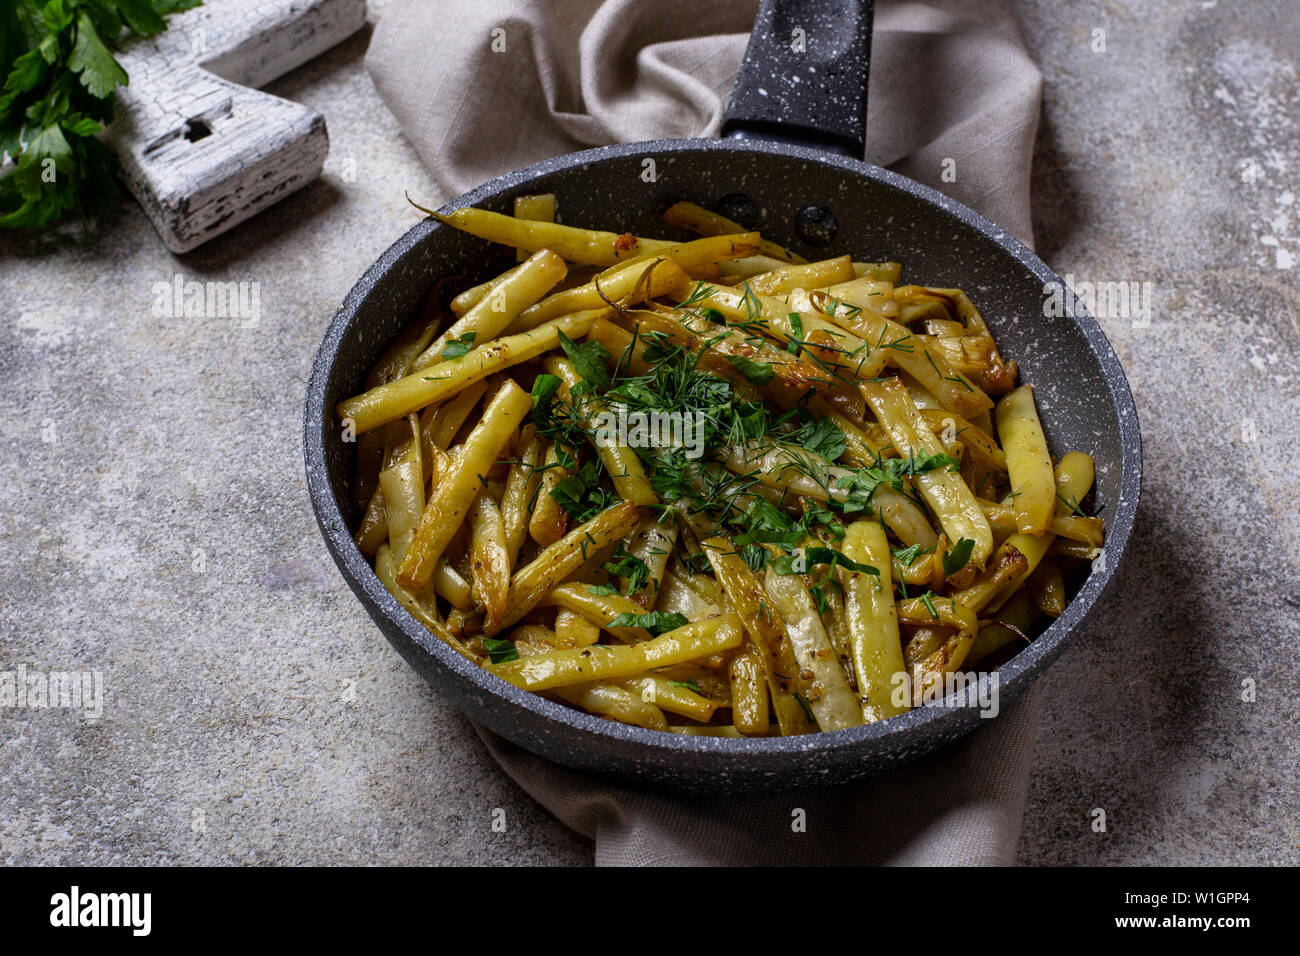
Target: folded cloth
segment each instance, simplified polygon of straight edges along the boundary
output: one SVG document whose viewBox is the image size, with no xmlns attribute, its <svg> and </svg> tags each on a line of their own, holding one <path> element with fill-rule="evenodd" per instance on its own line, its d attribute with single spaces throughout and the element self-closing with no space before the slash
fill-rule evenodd
<svg viewBox="0 0 1300 956">
<path fill-rule="evenodd" d="M 378 90 L 448 198 L 503 173 L 553 155 L 614 142 L 717 134 L 758 4 L 753 0 L 440 0 L 388 0 L 365 61 Z M 1037 711 L 1031 693 L 964 741 L 911 766 L 846 786 L 775 794 L 691 798 L 652 793 L 560 768 L 480 729 L 489 751 L 512 778 L 567 825 L 593 839 L 597 864 L 1002 864 L 1013 863 L 1023 812 Z M 877 1 L 871 68 L 867 159 L 937 188 L 1030 242 L 1029 177 L 1042 82 L 1003 0 Z"/>
<path fill-rule="evenodd" d="M 757 6 L 755 0 L 656 0 L 439 0 L 390 0 L 374 33 L 366 62 L 378 90 L 448 198 L 508 171 L 551 156 L 609 143 L 686 136 L 717 136 Z M 927 3 L 878 1 L 872 54 L 867 159 L 931 185 L 985 214 L 1025 241 L 1030 238 L 1028 186 L 1042 77 L 1022 45 L 1015 21 L 1002 0 L 931 0 Z"/>
<path fill-rule="evenodd" d="M 596 865 L 825 865 L 1012 865 L 1021 828 L 1037 710 L 1032 700 L 1024 698 L 990 724 L 955 746 L 912 765 L 846 785 L 757 794 L 687 797 L 643 790 L 561 768 L 475 725 L 499 765 L 527 792 L 566 825 L 594 841 Z"/>
</svg>

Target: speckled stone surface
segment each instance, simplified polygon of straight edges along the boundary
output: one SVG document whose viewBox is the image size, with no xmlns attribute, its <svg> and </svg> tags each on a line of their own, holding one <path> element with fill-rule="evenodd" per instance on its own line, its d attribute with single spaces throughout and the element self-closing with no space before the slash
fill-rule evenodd
<svg viewBox="0 0 1300 956">
<path fill-rule="evenodd" d="M 1143 503 L 1126 566 L 1107 610 L 1094 620 L 1092 640 L 1068 651 L 1039 685 L 1045 705 L 1019 858 L 1026 863 L 1300 863 L 1300 758 L 1295 740 L 1296 692 L 1300 685 L 1300 511 L 1300 294 L 1300 138 L 1297 82 L 1300 24 L 1289 2 L 1219 3 L 1021 4 L 1023 29 L 1045 73 L 1044 108 L 1033 181 L 1037 251 L 1060 272 L 1082 280 L 1152 282 L 1154 304 L 1150 321 L 1102 321 L 1134 390 L 1145 442 Z M 1090 828 L 1096 808 L 1106 810 L 1106 833 Z M 1105 30 L 1105 52 L 1094 52 L 1095 30 Z M 1255 682 L 1255 702 L 1242 700 L 1246 680 Z"/>
<path fill-rule="evenodd" d="M 497 770 L 468 727 L 385 642 L 334 570 L 309 512 L 301 464 L 301 399 L 310 362 L 330 315 L 368 264 L 414 220 L 400 194 L 433 196 L 433 188 L 361 69 L 366 33 L 270 87 L 326 114 L 332 143 L 324 178 L 234 232 L 181 259 L 167 253 L 140 211 L 128 202 L 90 238 L 0 239 L 0 375 L 12 403 L 0 426 L 5 451 L 0 472 L 9 506 L 0 517 L 0 570 L 8 595 L 0 628 L 0 668 L 102 669 L 107 687 L 103 718 L 95 723 L 59 710 L 0 713 L 0 860 L 17 862 L 574 863 L 589 861 L 589 846 L 546 815 Z M 1255 4 L 1021 5 L 1026 36 L 1047 77 L 1034 187 L 1039 253 L 1061 273 L 1092 281 L 1154 283 L 1151 321 L 1103 320 L 1135 390 L 1146 444 L 1144 505 L 1123 577 L 1086 640 L 1067 652 L 1040 685 L 1046 704 L 1020 857 L 1025 863 L 1300 862 L 1300 776 L 1293 727 L 1300 611 L 1295 412 L 1300 384 L 1295 106 L 1297 25 L 1284 0 Z M 259 321 L 155 315 L 155 285 L 185 280 L 259 283 Z M 1106 833 L 1092 830 L 1095 808 L 1106 810 Z M 1105 52 L 1094 52 L 1094 29 L 1106 30 Z M 1244 679 L 1254 680 L 1256 700 L 1241 700 Z"/>
</svg>

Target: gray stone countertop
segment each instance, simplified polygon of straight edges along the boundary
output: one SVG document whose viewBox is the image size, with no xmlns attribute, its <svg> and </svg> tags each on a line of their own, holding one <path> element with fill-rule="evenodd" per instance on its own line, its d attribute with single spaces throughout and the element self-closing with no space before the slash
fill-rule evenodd
<svg viewBox="0 0 1300 956">
<path fill-rule="evenodd" d="M 327 321 L 356 278 L 415 218 L 402 196 L 437 193 L 362 68 L 368 30 L 270 87 L 327 115 L 332 147 L 322 178 L 249 223 L 182 258 L 169 255 L 136 205 L 127 199 L 92 235 L 0 236 L 0 379 L 9 404 L 2 417 L 0 668 L 102 670 L 105 712 L 97 722 L 64 711 L 8 710 L 0 715 L 0 861 L 11 863 L 586 863 L 591 847 L 540 809 L 495 767 L 464 719 L 441 701 L 384 641 L 335 571 L 314 525 L 303 479 L 300 427 L 305 377 Z M 1044 705 L 1019 859 L 1026 864 L 1300 863 L 1300 772 L 1294 723 L 1300 678 L 1300 454 L 1300 212 L 1297 62 L 1300 25 L 1288 1 L 1076 4 L 1018 2 L 1025 37 L 1047 77 L 1034 177 L 1034 225 L 1043 259 L 1078 282 L 1151 282 L 1151 318 L 1103 320 L 1135 391 L 1147 453 L 1143 507 L 1122 579 L 1091 628 L 1039 684 Z M 259 283 L 260 321 L 155 316 L 155 284 L 186 280 Z M 506 832 L 492 831 L 492 809 L 506 810 Z M 1091 828 L 1095 808 L 1106 810 L 1106 833 Z M 1093 50 L 1096 29 L 1106 30 L 1106 51 Z"/>
</svg>

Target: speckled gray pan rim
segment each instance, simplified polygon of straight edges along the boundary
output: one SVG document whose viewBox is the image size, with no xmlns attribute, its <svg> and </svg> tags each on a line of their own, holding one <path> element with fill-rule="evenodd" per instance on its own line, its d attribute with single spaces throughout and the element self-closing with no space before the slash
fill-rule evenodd
<svg viewBox="0 0 1300 956">
<path fill-rule="evenodd" d="M 867 163 L 803 147 L 759 141 L 685 139 L 609 146 L 548 160 L 498 178 L 442 207 L 443 214 L 468 205 L 506 210 L 510 198 L 522 191 L 558 190 L 562 217 L 571 223 L 622 231 L 653 227 L 664 197 L 708 203 L 722 194 L 743 190 L 786 213 L 785 222 L 764 220 L 760 227 L 778 241 L 821 258 L 854 249 L 856 258 L 889 258 L 904 262 L 905 274 L 928 285 L 962 284 L 980 306 L 1005 354 L 1020 361 L 1024 380 L 1035 384 L 1049 441 L 1058 455 L 1064 444 L 1093 452 L 1098 461 L 1097 495 L 1106 508 L 1106 561 L 1095 563 L 1062 616 L 998 671 L 1003 710 L 1056 658 L 1113 580 L 1133 527 L 1141 481 L 1141 443 L 1135 406 L 1120 364 L 1100 327 L 1089 313 L 1043 319 L 1043 289 L 1062 280 L 1020 242 L 970 209 L 921 184 Z M 388 593 L 350 537 L 350 451 L 341 443 L 333 406 L 358 388 L 363 376 L 414 309 L 450 258 L 467 264 L 487 246 L 425 218 L 394 243 L 358 281 L 331 322 L 312 369 L 305 410 L 305 454 L 309 492 L 325 541 L 346 580 L 390 641 L 436 689 L 476 720 L 516 743 L 559 763 L 658 787 L 698 791 L 834 783 L 904 763 L 961 737 L 981 724 L 972 707 L 922 707 L 881 723 L 799 737 L 742 739 L 676 735 L 619 724 L 578 711 L 517 688 L 461 657 L 438 641 Z M 788 230 L 789 212 L 812 198 L 798 195 L 806 183 L 824 203 L 839 208 L 840 236 L 825 249 L 811 249 Z M 899 233 L 897 249 L 863 249 L 863 233 L 843 209 L 878 205 Z M 1004 317 L 990 307 L 982 277 L 994 276 L 1009 303 Z M 634 185 L 645 158 L 653 158 L 666 185 Z M 1047 362 L 1064 374 L 1036 381 L 1034 368 Z M 366 323 L 385 323 L 383 331 L 351 328 L 366 310 Z M 599 189 L 596 181 L 616 166 L 621 176 Z M 633 209 L 649 205 L 639 223 Z M 908 267 L 916 259 L 930 270 Z"/>
</svg>

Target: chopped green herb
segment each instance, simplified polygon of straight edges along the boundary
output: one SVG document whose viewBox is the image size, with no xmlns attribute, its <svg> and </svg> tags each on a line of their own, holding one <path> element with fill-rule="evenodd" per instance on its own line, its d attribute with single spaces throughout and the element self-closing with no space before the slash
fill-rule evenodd
<svg viewBox="0 0 1300 956">
<path fill-rule="evenodd" d="M 532 389 L 531 394 L 535 406 L 542 406 L 553 399 L 562 383 L 560 377 L 547 373 L 542 373 L 537 376 Z"/>
<path fill-rule="evenodd" d="M 793 334 L 792 339 L 787 345 L 787 351 L 794 355 L 798 356 L 800 349 L 803 344 L 803 326 L 801 316 L 796 312 L 792 312 L 788 314 L 788 318 L 791 325 Z"/>
<path fill-rule="evenodd" d="M 936 619 L 939 617 L 932 601 L 934 595 L 933 591 L 928 590 L 919 597 L 931 616 Z"/>
<path fill-rule="evenodd" d="M 882 329 L 877 344 L 877 348 L 884 349 L 893 349 L 898 351 L 910 353 L 914 352 L 914 347 L 908 340 L 913 336 L 909 333 L 905 333 L 898 338 L 890 342 L 885 342 L 885 336 L 888 330 L 888 327 Z"/>
<path fill-rule="evenodd" d="M 686 689 L 702 695 L 704 690 L 692 679 L 683 681 L 673 680 L 668 681 L 670 686 Z"/>
<path fill-rule="evenodd" d="M 603 562 L 603 568 L 616 578 L 622 578 L 628 580 L 627 594 L 633 594 L 640 590 L 650 579 L 650 569 L 645 562 L 626 551 L 620 543 L 616 548 L 611 561 Z"/>
<path fill-rule="evenodd" d="M 959 539 L 951 551 L 946 554 L 943 559 L 943 564 L 945 575 L 952 575 L 964 567 L 969 562 L 975 542 L 965 537 Z"/>
<path fill-rule="evenodd" d="M 618 615 L 608 623 L 607 627 L 637 627 L 646 629 L 655 637 L 686 625 L 689 620 L 683 615 L 677 612 L 669 613 L 652 611 L 647 613 L 636 614 L 625 612 Z"/>
<path fill-rule="evenodd" d="M 887 485 L 900 492 L 904 491 L 903 476 L 921 474 L 954 464 L 956 460 L 945 454 L 937 454 L 918 459 L 911 456 L 907 458 L 880 459 L 876 465 L 857 470 L 836 480 L 835 487 L 848 492 L 843 502 L 838 503 L 838 508 L 847 514 L 865 511 L 870 513 L 870 500 L 879 486 Z"/>
<path fill-rule="evenodd" d="M 842 430 L 829 418 L 815 418 L 801 427 L 795 438 L 795 442 L 809 451 L 821 456 L 832 462 L 838 459 L 845 452 L 846 438 Z"/>
<path fill-rule="evenodd" d="M 919 543 L 902 550 L 896 549 L 890 549 L 893 556 L 905 567 L 911 567 L 922 551 L 921 545 Z"/>
<path fill-rule="evenodd" d="M 514 644 L 509 639 L 490 637 L 483 637 L 482 640 L 485 648 L 488 652 L 491 663 L 497 664 L 515 660 L 520 657 Z"/>
<path fill-rule="evenodd" d="M 557 483 L 550 493 L 552 497 L 576 523 L 583 523 L 614 504 L 617 498 L 601 485 L 601 477 L 604 471 L 599 459 L 593 459 L 574 473 Z"/>
<path fill-rule="evenodd" d="M 472 350 L 477 333 L 472 330 L 449 342 L 442 351 L 442 357 L 446 360 L 453 360 L 462 357 Z"/>
<path fill-rule="evenodd" d="M 689 309 L 701 301 L 713 295 L 716 289 L 708 285 L 702 281 L 697 281 L 690 294 L 678 305 L 677 309 Z"/>
<path fill-rule="evenodd" d="M 927 348 L 924 353 L 930 365 L 942 380 L 960 384 L 968 391 L 973 391 L 972 387 L 959 373 L 949 376 L 945 376 L 938 367 Z"/>
<path fill-rule="evenodd" d="M 728 361 L 744 376 L 747 381 L 756 386 L 765 386 L 773 380 L 775 371 L 771 364 L 754 361 L 746 357 L 738 355 L 727 355 Z"/>
<path fill-rule="evenodd" d="M 1058 492 L 1057 495 L 1058 500 L 1067 507 L 1074 516 L 1087 518 L 1092 517 L 1097 517 L 1102 512 L 1102 507 L 1099 507 L 1091 514 L 1085 511 L 1077 500 L 1068 499 Z"/>
<path fill-rule="evenodd" d="M 794 692 L 792 696 L 799 704 L 809 721 L 816 724 L 816 719 L 809 705 L 802 695 L 798 692 Z"/>
<path fill-rule="evenodd" d="M 583 391 L 590 391 L 605 388 L 611 380 L 607 363 L 611 356 L 607 349 L 599 342 L 590 340 L 579 343 L 573 341 L 560 329 L 558 333 L 559 343 L 566 356 L 586 387 Z"/>
<path fill-rule="evenodd" d="M 765 543 L 777 544 L 789 548 L 795 547 L 804 535 L 804 529 L 798 528 L 792 519 L 766 499 L 756 498 L 743 516 L 744 532 L 735 538 L 735 544 L 743 549 L 746 545 Z"/>
<path fill-rule="evenodd" d="M 751 323 L 758 321 L 762 318 L 762 303 L 746 281 L 743 285 L 743 292 L 741 305 L 746 311 L 747 320 Z"/>
<path fill-rule="evenodd" d="M 824 615 L 830 608 L 828 595 L 838 593 L 842 590 L 838 581 L 829 576 L 809 588 L 810 593 L 814 597 L 818 613 Z"/>
</svg>

